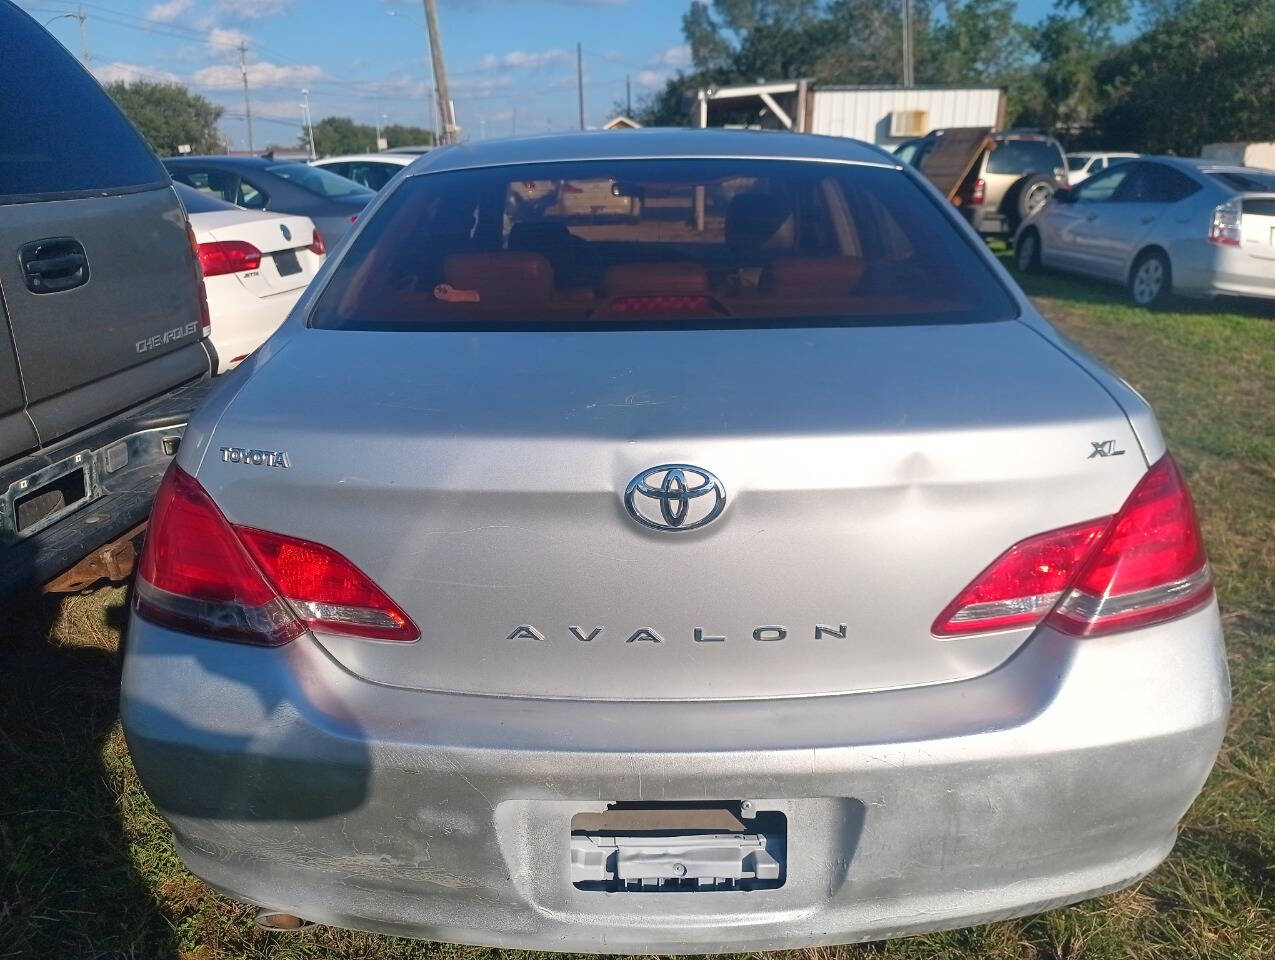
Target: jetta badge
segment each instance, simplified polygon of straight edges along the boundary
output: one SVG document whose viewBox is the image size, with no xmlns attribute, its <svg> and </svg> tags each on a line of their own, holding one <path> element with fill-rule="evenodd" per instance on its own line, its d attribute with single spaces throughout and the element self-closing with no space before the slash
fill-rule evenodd
<svg viewBox="0 0 1275 960">
<path fill-rule="evenodd" d="M 677 532 L 693 530 L 705 526 L 721 514 L 726 504 L 726 491 L 720 480 L 704 468 L 686 464 L 664 464 L 647 469 L 632 479 L 626 488 L 624 502 L 627 511 L 632 518 L 644 526 L 657 530 Z"/>
<path fill-rule="evenodd" d="M 290 241 L 292 238 L 292 234 L 289 228 L 286 224 L 279 224 L 279 228 L 284 239 Z"/>
</svg>

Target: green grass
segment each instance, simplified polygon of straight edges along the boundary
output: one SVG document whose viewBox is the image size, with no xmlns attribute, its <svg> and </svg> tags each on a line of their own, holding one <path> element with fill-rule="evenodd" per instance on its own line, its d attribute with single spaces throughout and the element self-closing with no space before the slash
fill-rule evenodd
<svg viewBox="0 0 1275 960">
<path fill-rule="evenodd" d="M 1181 838 L 1169 861 L 1131 890 L 1041 916 L 874 945 L 797 952 L 806 960 L 865 957 L 1000 960 L 1036 958 L 1272 958 L 1275 950 L 1275 323 L 1263 309 L 1201 306 L 1151 313 L 1124 306 L 1120 292 L 1047 275 L 1023 283 L 1062 330 L 1125 375 L 1155 405 L 1171 446 L 1190 478 L 1216 568 L 1236 698 L 1231 727 L 1217 768 L 1184 822 Z M 118 646 L 125 591 L 109 589 L 62 600 L 31 598 L 12 604 L 1 622 L 0 679 L 0 957 L 178 958 L 477 958 L 502 953 L 321 929 L 299 935 L 273 936 L 254 930 L 249 910 L 212 893 L 180 866 L 167 833 L 134 774 L 117 722 Z"/>
</svg>

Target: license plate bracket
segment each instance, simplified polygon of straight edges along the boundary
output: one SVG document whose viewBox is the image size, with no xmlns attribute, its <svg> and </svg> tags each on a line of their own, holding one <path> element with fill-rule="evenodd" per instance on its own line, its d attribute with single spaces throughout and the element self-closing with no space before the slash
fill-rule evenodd
<svg viewBox="0 0 1275 960">
<path fill-rule="evenodd" d="M 571 879 L 576 889 L 609 892 L 706 892 L 763 890 L 782 887 L 785 877 L 787 819 L 782 812 L 746 810 L 748 817 L 740 817 L 740 803 L 716 808 L 613 804 L 605 814 L 580 814 L 573 818 L 570 842 Z"/>
</svg>

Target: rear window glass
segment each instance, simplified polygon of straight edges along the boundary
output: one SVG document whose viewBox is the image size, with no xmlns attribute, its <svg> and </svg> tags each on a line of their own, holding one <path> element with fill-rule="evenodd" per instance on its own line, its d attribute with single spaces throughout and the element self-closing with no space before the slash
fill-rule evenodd
<svg viewBox="0 0 1275 960">
<path fill-rule="evenodd" d="M 282 163 L 265 167 L 266 171 L 274 175 L 287 180 L 310 192 L 323 197 L 371 196 L 371 192 L 364 187 L 348 179 L 321 168 L 299 163 Z"/>
<path fill-rule="evenodd" d="M 159 186 L 168 183 L 168 177 L 150 150 L 112 101 L 72 56 L 49 33 L 11 4 L 0 4 L 0 62 L 5 76 L 0 84 L 0 201 Z"/>
<path fill-rule="evenodd" d="M 236 206 L 206 192 L 180 182 L 174 184 L 177 193 L 182 202 L 185 209 L 190 214 L 199 213 L 220 212 L 239 209 Z"/>
<path fill-rule="evenodd" d="M 1275 191 L 1275 172 L 1249 171 L 1210 171 L 1209 176 L 1234 190 L 1244 192 L 1268 192 Z"/>
<path fill-rule="evenodd" d="M 928 323 L 998 320 L 1016 316 L 1014 303 L 989 268 L 939 208 L 908 177 L 894 170 L 834 164 L 749 160 L 625 160 L 496 167 L 419 175 L 402 182 L 351 245 L 315 306 L 310 325 L 326 329 L 393 330 L 476 325 L 550 326 L 709 323 L 729 326 L 819 319 L 824 323 L 900 320 Z"/>
<path fill-rule="evenodd" d="M 998 140 L 988 158 L 986 170 L 992 174 L 1025 173 L 1031 172 L 1048 173 L 1055 168 L 1063 168 L 1065 163 L 1064 158 L 1058 147 L 1048 141 L 1042 140 Z"/>
</svg>

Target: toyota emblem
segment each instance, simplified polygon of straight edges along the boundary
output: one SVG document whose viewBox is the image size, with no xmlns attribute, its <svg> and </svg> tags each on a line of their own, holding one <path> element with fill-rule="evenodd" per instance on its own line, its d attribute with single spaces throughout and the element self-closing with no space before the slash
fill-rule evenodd
<svg viewBox="0 0 1275 960">
<path fill-rule="evenodd" d="M 704 526 L 721 515 L 726 503 L 726 489 L 716 476 L 703 468 L 686 464 L 664 464 L 647 469 L 632 479 L 626 488 L 624 502 L 627 512 L 637 522 L 652 529 L 677 532 L 693 530 Z"/>
</svg>

